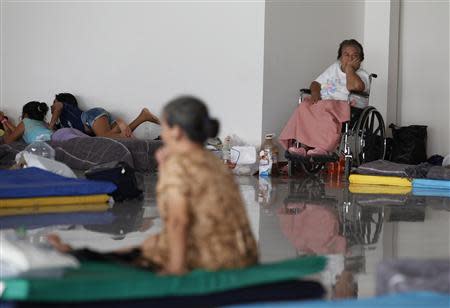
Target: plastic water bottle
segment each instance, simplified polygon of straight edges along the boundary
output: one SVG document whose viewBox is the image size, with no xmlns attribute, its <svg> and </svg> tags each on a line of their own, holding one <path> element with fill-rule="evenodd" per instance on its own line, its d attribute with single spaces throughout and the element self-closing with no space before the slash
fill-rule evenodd
<svg viewBox="0 0 450 308">
<path fill-rule="evenodd" d="M 231 162 L 231 138 L 232 137 L 229 136 L 225 137 L 222 149 L 222 157 L 224 164 L 225 164 L 229 165 Z"/>
<path fill-rule="evenodd" d="M 36 141 L 27 146 L 25 149 L 26 152 L 44 157 L 50 159 L 55 159 L 55 151 L 50 145 L 43 141 Z"/>
<path fill-rule="evenodd" d="M 262 149 L 265 153 L 265 156 L 270 159 L 270 160 L 271 167 L 270 174 L 277 175 L 278 173 L 278 149 L 276 145 L 274 144 L 273 139 L 275 135 L 276 134 L 266 134 Z"/>
</svg>

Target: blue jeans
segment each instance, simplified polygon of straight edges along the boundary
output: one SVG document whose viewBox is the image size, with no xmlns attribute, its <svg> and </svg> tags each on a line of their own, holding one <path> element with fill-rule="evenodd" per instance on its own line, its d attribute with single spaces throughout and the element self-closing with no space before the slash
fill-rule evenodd
<svg viewBox="0 0 450 308">
<path fill-rule="evenodd" d="M 102 108 L 96 107 L 98 108 L 93 108 L 86 111 L 81 114 L 81 119 L 84 125 L 85 125 L 90 129 L 92 129 L 92 127 L 95 121 L 99 118 L 103 116 L 106 116 L 110 125 L 112 125 L 115 121 L 109 112 Z"/>
</svg>

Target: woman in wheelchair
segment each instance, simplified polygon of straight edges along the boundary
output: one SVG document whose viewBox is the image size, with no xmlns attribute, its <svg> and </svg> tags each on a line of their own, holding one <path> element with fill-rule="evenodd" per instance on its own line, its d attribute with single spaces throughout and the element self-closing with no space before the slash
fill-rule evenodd
<svg viewBox="0 0 450 308">
<path fill-rule="evenodd" d="M 348 103 L 349 92 L 368 92 L 370 85 L 369 74 L 359 67 L 364 59 L 364 51 L 360 43 L 353 39 L 342 41 L 339 47 L 337 60 L 310 84 L 310 97 L 300 104 L 291 117 L 280 135 L 280 143 L 292 154 L 300 156 L 328 156 L 337 148 L 341 137 L 342 123 L 350 121 L 350 107 Z"/>
</svg>

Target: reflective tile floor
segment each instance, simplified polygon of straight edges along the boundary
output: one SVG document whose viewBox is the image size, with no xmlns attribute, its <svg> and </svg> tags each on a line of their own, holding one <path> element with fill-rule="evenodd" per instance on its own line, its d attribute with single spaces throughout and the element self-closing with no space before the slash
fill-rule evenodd
<svg viewBox="0 0 450 308">
<path fill-rule="evenodd" d="M 262 263 L 305 255 L 326 255 L 330 257 L 327 270 L 313 279 L 320 280 L 329 291 L 329 297 L 356 296 L 360 298 L 374 296 L 376 266 L 381 260 L 395 258 L 450 258 L 450 199 L 439 197 L 381 194 L 368 194 L 352 189 L 337 179 L 323 177 L 290 179 L 279 178 L 237 177 L 255 236 L 259 243 Z M 155 204 L 155 191 L 156 176 L 144 176 L 145 195 L 144 200 L 116 204 L 106 212 L 99 213 L 53 214 L 41 214 L 0 217 L 0 229 L 26 230 L 31 242 L 42 242 L 48 233 L 57 233 L 67 242 L 77 248 L 87 247 L 102 251 L 139 244 L 145 237 L 160 230 L 161 224 Z"/>
</svg>

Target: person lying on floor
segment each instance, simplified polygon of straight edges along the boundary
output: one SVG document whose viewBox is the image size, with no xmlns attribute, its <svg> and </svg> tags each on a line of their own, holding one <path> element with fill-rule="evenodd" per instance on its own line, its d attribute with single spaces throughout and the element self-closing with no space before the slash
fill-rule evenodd
<svg viewBox="0 0 450 308">
<path fill-rule="evenodd" d="M 160 123 L 159 119 L 146 108 L 142 109 L 140 114 L 130 123 L 128 124 L 123 120 L 119 118 L 114 119 L 109 112 L 102 108 L 96 107 L 86 111 L 81 114 L 81 120 L 84 126 L 84 130 L 89 134 L 92 134 L 99 137 L 122 138 L 128 138 L 133 137 L 133 131 L 140 125 L 145 122 L 151 122 L 159 125 Z"/>
<path fill-rule="evenodd" d="M 340 141 L 342 124 L 350 119 L 350 107 L 347 102 L 350 91 L 368 91 L 369 83 L 369 74 L 359 67 L 364 59 L 363 47 L 355 39 L 343 41 L 339 47 L 337 61 L 329 67 L 315 80 L 310 84 L 311 97 L 299 104 L 280 135 L 279 142 L 292 154 L 313 156 L 330 155 L 337 147 Z M 300 142 L 302 146 L 292 146 L 292 141 Z"/>
<path fill-rule="evenodd" d="M 50 141 L 53 132 L 45 121 L 45 117 L 49 109 L 46 103 L 34 101 L 24 104 L 22 111 L 22 121 L 16 126 L 5 117 L 3 113 L 0 113 L 0 117 L 5 130 L 3 141 L 5 144 L 9 144 L 22 138 L 28 144 L 38 141 Z"/>
<path fill-rule="evenodd" d="M 147 121 L 160 125 L 160 120 L 145 107 L 135 120 L 128 124 L 121 119 L 113 119 L 109 112 L 102 108 L 93 108 L 83 112 L 79 107 L 75 96 L 69 93 L 60 93 L 55 96 L 55 99 L 51 108 L 52 116 L 50 123 L 50 128 L 54 129 L 69 128 L 75 129 L 83 133 L 81 134 L 74 130 L 68 131 L 69 137 L 58 135 L 58 139 L 67 140 L 74 137 L 84 137 L 85 134 L 91 135 L 104 137 L 121 138 L 131 137 L 133 132 L 138 126 Z"/>
<path fill-rule="evenodd" d="M 163 273 L 180 274 L 196 269 L 214 270 L 246 267 L 258 263 L 258 254 L 257 245 L 252 233 L 247 215 L 239 189 L 230 170 L 213 154 L 204 148 L 204 144 L 207 139 L 217 136 L 219 125 L 218 120 L 210 118 L 206 105 L 198 99 L 191 97 L 180 97 L 170 102 L 163 110 L 162 130 L 163 148 L 158 151 L 157 158 L 160 165 L 157 186 L 157 202 L 159 211 L 164 224 L 161 232 L 148 238 L 137 248 L 105 254 L 96 253 L 90 250 L 73 250 L 69 245 L 62 243 L 57 235 L 49 235 L 48 240 L 58 251 L 70 253 L 81 260 L 91 259 L 121 261 L 149 268 Z"/>
<path fill-rule="evenodd" d="M 63 128 L 72 128 L 85 133 L 83 124 L 81 120 L 81 115 L 83 111 L 79 108 L 78 103 L 74 95 L 70 93 L 60 93 L 55 96 L 51 109 L 52 116 L 50 121 L 49 126 L 52 130 L 57 130 Z"/>
</svg>

